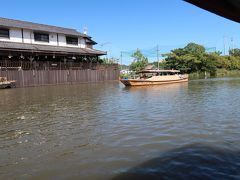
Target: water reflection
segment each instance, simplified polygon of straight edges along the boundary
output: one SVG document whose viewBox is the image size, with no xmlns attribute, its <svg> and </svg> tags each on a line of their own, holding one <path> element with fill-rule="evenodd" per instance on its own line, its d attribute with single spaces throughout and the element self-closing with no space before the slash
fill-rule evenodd
<svg viewBox="0 0 240 180">
<path fill-rule="evenodd" d="M 126 180 L 157 179 L 213 179 L 217 180 L 222 179 L 240 179 L 240 155 L 238 151 L 233 151 L 229 150 L 219 149 L 212 147 L 206 146 L 202 144 L 193 144 L 191 145 L 185 146 L 165 153 L 159 157 L 149 160 L 113 178 L 112 180 Z"/>
<path fill-rule="evenodd" d="M 143 95 L 150 96 L 159 96 L 159 94 L 171 94 L 173 96 L 184 91 L 187 91 L 188 87 L 188 82 L 183 82 L 185 83 L 166 84 L 160 86 L 156 85 L 150 86 L 143 86 L 129 87 L 124 87 L 123 90 L 129 93 L 142 93 Z"/>
<path fill-rule="evenodd" d="M 182 83 L 166 84 L 160 85 L 144 86 L 124 86 L 124 88 L 123 89 L 127 91 L 137 91 L 141 90 L 148 91 L 156 90 L 161 91 L 166 91 L 167 89 L 170 90 L 176 90 L 180 88 L 186 87 L 187 88 L 189 83 L 188 82 L 184 82 Z"/>
</svg>

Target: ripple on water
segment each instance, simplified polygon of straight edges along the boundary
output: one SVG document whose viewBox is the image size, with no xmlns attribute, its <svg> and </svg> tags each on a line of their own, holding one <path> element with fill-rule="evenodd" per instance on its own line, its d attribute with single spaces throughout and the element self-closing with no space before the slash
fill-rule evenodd
<svg viewBox="0 0 240 180">
<path fill-rule="evenodd" d="M 88 84 L 65 86 L 50 86 L 34 88 L 14 89 L 8 92 L 0 103 L 1 107 L 0 122 L 0 173 L 0 179 L 12 179 L 28 177 L 33 178 L 79 178 L 98 179 L 142 177 L 159 177 L 173 179 L 179 178 L 186 179 L 190 177 L 208 179 L 238 179 L 240 170 L 240 159 L 239 155 L 240 147 L 239 135 L 240 129 L 240 90 L 240 79 L 228 79 L 216 79 L 192 81 L 188 83 L 148 87 L 126 88 L 116 82 L 110 83 Z M 0 91 L 0 96 L 5 92 Z"/>
</svg>

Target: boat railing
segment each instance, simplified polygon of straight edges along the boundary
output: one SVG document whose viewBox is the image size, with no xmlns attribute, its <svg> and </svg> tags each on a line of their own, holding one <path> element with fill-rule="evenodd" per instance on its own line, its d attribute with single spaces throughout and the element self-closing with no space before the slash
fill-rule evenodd
<svg viewBox="0 0 240 180">
<path fill-rule="evenodd" d="M 14 80 L 8 80 L 7 77 L 0 77 L 0 83 L 6 83 L 11 82 L 9 83 L 13 82 L 17 82 Z"/>
<path fill-rule="evenodd" d="M 9 70 L 18 70 L 18 71 L 22 70 L 22 67 L 21 66 L 15 67 L 1 67 L 0 65 L 0 70 L 4 71 Z"/>
<path fill-rule="evenodd" d="M 7 77 L 0 77 L 0 82 L 6 82 L 7 81 Z"/>
</svg>

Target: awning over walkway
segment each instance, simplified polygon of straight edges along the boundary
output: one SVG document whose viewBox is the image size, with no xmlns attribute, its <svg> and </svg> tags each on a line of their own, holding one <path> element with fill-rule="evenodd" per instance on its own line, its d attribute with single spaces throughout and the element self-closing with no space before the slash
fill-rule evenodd
<svg viewBox="0 0 240 180">
<path fill-rule="evenodd" d="M 240 22 L 240 0 L 185 0 L 185 1 L 195 5 L 206 10 L 211 12 L 229 19 L 238 22 Z"/>
<path fill-rule="evenodd" d="M 106 53 L 106 52 L 88 48 L 70 47 L 55 46 L 47 45 L 30 44 L 24 43 L 5 42 L 0 41 L 0 51 L 9 51 L 9 52 L 13 51 L 20 52 L 39 53 L 44 53 L 57 54 L 66 55 L 70 54 L 79 55 L 87 55 L 92 56 L 97 55 L 95 56 L 105 55 Z"/>
</svg>

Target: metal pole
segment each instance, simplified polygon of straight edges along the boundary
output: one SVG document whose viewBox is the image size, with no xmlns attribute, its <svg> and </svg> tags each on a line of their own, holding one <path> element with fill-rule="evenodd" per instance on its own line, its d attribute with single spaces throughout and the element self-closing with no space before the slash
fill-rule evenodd
<svg viewBox="0 0 240 180">
<path fill-rule="evenodd" d="M 231 49 L 234 49 L 234 40 L 232 36 L 231 41 Z"/>
<path fill-rule="evenodd" d="M 121 52 L 120 58 L 121 64 L 121 71 L 123 67 L 122 60 L 122 50 Z"/>
<path fill-rule="evenodd" d="M 7 72 L 7 60 L 5 58 L 5 66 Z"/>
<path fill-rule="evenodd" d="M 223 44 L 224 42 L 224 55 L 226 55 L 226 44 L 225 46 L 226 42 L 226 37 L 224 35 L 223 39 L 224 38 L 223 42 L 224 40 Z"/>
<path fill-rule="evenodd" d="M 61 69 L 61 57 L 60 59 L 60 71 Z"/>
<path fill-rule="evenodd" d="M 157 44 L 157 57 L 158 67 L 158 71 L 159 69 L 159 46 Z"/>
</svg>

